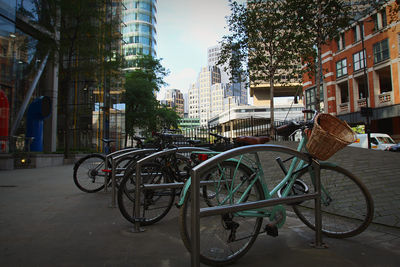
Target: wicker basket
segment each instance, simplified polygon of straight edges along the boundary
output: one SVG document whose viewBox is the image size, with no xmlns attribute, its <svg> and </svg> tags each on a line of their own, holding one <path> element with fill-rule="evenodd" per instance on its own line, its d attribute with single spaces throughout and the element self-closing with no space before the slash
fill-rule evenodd
<svg viewBox="0 0 400 267">
<path fill-rule="evenodd" d="M 351 143 L 355 142 L 355 134 L 353 130 L 349 127 L 347 123 L 329 114 L 320 113 L 316 116 L 313 129 L 307 143 L 306 147 L 309 153 L 314 157 L 320 160 L 327 160 L 338 151 L 346 146 Z"/>
</svg>

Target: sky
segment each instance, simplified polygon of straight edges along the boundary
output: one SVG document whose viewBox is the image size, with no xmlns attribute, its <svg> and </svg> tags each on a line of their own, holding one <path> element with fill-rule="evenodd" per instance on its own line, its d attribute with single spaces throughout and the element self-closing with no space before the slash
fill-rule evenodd
<svg viewBox="0 0 400 267">
<path fill-rule="evenodd" d="M 197 76 L 201 68 L 206 66 L 207 62 L 207 48 L 218 44 L 224 35 L 228 34 L 226 21 L 225 17 L 230 14 L 230 9 L 228 0 L 158 0 L 157 9 L 157 23 L 156 27 L 157 31 L 157 57 L 162 59 L 161 64 L 166 68 L 170 70 L 170 74 L 164 79 L 169 85 L 163 88 L 158 95 L 158 98 L 164 97 L 165 89 L 177 89 L 186 94 L 191 83 L 196 82 Z"/>
</svg>

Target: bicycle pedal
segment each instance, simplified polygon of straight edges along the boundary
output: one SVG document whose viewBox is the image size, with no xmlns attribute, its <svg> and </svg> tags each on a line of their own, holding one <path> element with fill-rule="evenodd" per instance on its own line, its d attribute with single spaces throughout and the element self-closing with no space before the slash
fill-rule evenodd
<svg viewBox="0 0 400 267">
<path fill-rule="evenodd" d="M 276 225 L 272 225 L 268 224 L 265 226 L 265 230 L 266 234 L 273 237 L 277 237 L 278 235 L 278 229 Z"/>
</svg>

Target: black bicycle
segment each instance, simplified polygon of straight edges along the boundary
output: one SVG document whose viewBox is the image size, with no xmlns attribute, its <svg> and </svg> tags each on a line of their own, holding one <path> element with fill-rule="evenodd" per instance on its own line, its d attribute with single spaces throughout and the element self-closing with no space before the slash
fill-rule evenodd
<svg viewBox="0 0 400 267">
<path fill-rule="evenodd" d="M 179 153 L 171 153 L 160 157 L 151 162 L 146 163 L 141 166 L 141 170 L 142 184 L 160 184 L 176 182 L 185 182 L 188 178 L 192 163 L 190 159 L 184 155 Z M 162 219 L 170 210 L 174 202 L 175 196 L 179 194 L 178 190 L 171 188 L 165 189 L 155 189 L 143 190 L 140 202 L 142 213 L 142 225 L 147 225 L 152 224 Z M 123 178 L 119 186 L 117 196 L 118 206 L 124 218 L 133 223 L 135 222 L 134 209 L 135 211 L 136 175 L 136 164 L 132 164 L 125 173 Z M 177 148 L 175 144 L 177 141 L 182 140 L 183 136 L 178 134 L 158 133 L 156 135 L 160 147 L 168 149 Z"/>
</svg>

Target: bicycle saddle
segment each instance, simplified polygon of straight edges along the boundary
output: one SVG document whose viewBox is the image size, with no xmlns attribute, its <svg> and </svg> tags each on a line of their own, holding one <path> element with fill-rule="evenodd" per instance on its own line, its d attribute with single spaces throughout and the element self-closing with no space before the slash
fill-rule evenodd
<svg viewBox="0 0 400 267">
<path fill-rule="evenodd" d="M 255 137 L 253 136 L 241 136 L 236 138 L 235 142 L 242 145 L 248 145 L 263 144 L 269 141 L 270 141 L 270 137 L 266 136 Z"/>
</svg>

